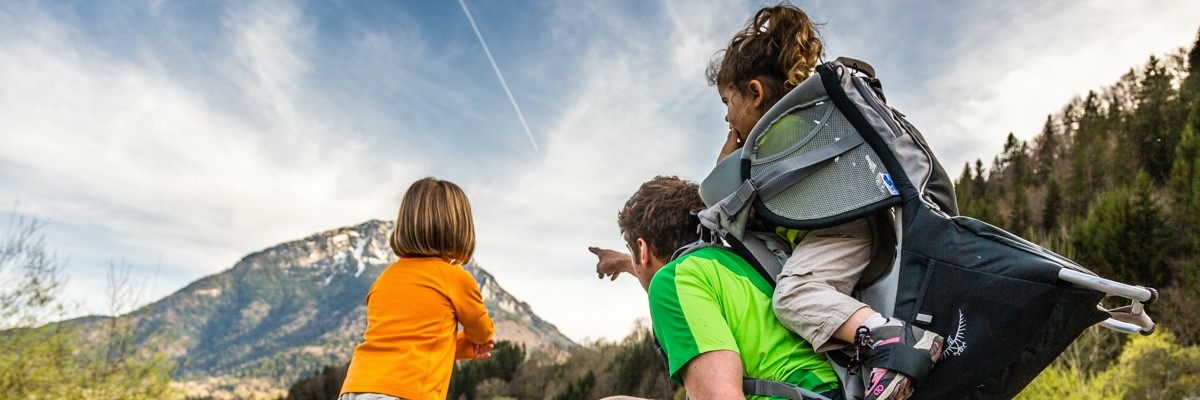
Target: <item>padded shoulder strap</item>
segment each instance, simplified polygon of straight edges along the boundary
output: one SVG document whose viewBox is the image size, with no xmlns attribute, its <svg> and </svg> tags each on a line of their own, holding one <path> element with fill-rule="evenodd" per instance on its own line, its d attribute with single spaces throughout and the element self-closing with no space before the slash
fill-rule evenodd
<svg viewBox="0 0 1200 400">
<path fill-rule="evenodd" d="M 674 251 L 670 259 L 671 261 L 675 260 L 685 255 L 704 248 L 713 247 L 719 247 L 717 244 L 701 239 L 684 246 Z"/>
</svg>

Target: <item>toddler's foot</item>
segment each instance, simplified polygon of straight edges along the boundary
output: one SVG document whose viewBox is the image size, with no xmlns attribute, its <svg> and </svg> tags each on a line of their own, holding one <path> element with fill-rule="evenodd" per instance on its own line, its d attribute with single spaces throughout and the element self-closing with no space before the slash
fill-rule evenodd
<svg viewBox="0 0 1200 400">
<path fill-rule="evenodd" d="M 899 319 L 891 318 L 881 325 L 872 328 L 860 327 L 860 335 L 866 334 L 862 341 L 866 346 L 863 362 L 863 373 L 864 385 L 866 389 L 865 400 L 883 400 L 906 399 L 912 394 L 915 383 L 912 377 L 923 378 L 941 356 L 943 338 L 935 333 L 918 328 L 909 326 Z M 901 363 L 909 365 L 918 364 L 918 368 L 907 373 L 887 368 L 889 361 L 903 358 L 918 358 L 917 363 Z"/>
</svg>

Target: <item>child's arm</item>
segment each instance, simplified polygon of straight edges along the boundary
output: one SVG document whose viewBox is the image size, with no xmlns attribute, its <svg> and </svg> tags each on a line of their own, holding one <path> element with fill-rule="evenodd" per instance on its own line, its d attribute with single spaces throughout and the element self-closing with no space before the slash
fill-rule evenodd
<svg viewBox="0 0 1200 400">
<path fill-rule="evenodd" d="M 458 273 L 453 274 L 450 285 L 451 291 L 451 301 L 455 310 L 456 317 L 463 328 L 461 334 L 472 344 L 485 344 L 493 339 L 494 329 L 493 322 L 489 316 L 483 302 L 482 297 L 476 282 L 466 270 L 458 269 Z"/>
</svg>

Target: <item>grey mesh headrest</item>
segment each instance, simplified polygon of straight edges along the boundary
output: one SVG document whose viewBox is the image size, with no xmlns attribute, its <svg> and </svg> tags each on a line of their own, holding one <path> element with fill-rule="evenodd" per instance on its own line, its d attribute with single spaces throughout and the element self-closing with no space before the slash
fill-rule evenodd
<svg viewBox="0 0 1200 400">
<path fill-rule="evenodd" d="M 743 149 L 737 149 L 714 167 L 707 177 L 700 184 L 700 195 L 706 206 L 711 207 L 718 202 L 738 190 L 742 182 L 741 162 Z"/>
</svg>

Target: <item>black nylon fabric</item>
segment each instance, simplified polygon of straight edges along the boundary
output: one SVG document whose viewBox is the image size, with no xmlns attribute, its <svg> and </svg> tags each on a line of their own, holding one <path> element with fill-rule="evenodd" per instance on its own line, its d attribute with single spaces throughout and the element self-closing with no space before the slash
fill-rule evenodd
<svg viewBox="0 0 1200 400">
<path fill-rule="evenodd" d="M 1008 399 L 1020 391 L 1086 328 L 1106 319 L 1108 315 L 1095 308 L 1105 293 L 1076 288 L 1056 278 L 1062 265 L 1055 259 L 1019 246 L 1019 239 L 979 221 L 964 217 L 945 218 L 923 208 L 914 218 L 906 218 L 905 247 L 901 255 L 900 278 L 895 316 L 908 321 L 930 321 L 913 324 L 943 335 L 946 341 L 942 357 L 914 395 L 913 399 Z"/>
</svg>

